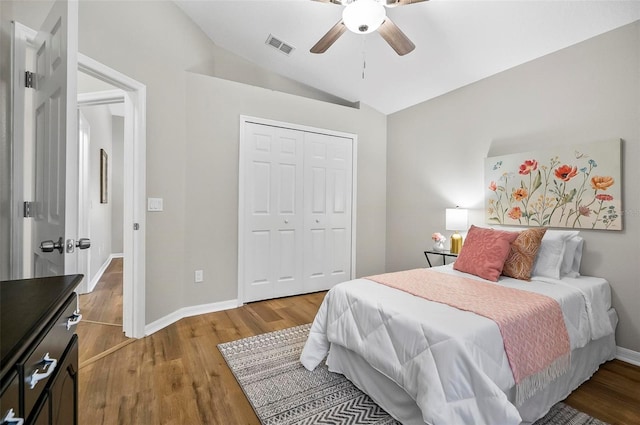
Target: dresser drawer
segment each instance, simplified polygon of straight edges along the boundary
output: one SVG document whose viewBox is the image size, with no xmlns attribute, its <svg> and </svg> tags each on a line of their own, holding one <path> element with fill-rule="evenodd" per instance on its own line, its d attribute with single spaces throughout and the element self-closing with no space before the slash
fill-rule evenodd
<svg viewBox="0 0 640 425">
<path fill-rule="evenodd" d="M 20 417 L 19 402 L 19 379 L 17 374 L 14 371 L 11 376 L 7 379 L 6 388 L 3 382 L 2 388 L 0 391 L 0 423 L 7 418 L 16 418 Z"/>
<path fill-rule="evenodd" d="M 56 373 L 63 354 L 75 333 L 75 325 L 70 325 L 74 320 L 74 313 L 76 309 L 76 294 L 72 293 L 62 307 L 61 313 L 52 320 L 50 327 L 45 329 L 45 333 L 40 341 L 18 366 L 23 387 L 24 401 L 24 412 L 28 414 L 39 399 L 49 381 Z"/>
</svg>

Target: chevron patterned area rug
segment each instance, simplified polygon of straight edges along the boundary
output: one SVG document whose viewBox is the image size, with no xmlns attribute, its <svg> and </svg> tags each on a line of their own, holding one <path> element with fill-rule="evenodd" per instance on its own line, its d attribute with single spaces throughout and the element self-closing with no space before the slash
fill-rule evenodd
<svg viewBox="0 0 640 425">
<path fill-rule="evenodd" d="M 395 420 L 343 376 L 332 372 L 323 364 L 311 372 L 306 370 L 298 360 L 311 326 L 308 324 L 217 345 L 219 349 L 250 402 L 263 425 L 316 424 L 320 423 L 333 424 L 400 425 Z M 557 403 L 545 417 L 538 421 L 533 425 L 606 425 L 605 423 L 593 418 L 562 403 Z"/>
</svg>

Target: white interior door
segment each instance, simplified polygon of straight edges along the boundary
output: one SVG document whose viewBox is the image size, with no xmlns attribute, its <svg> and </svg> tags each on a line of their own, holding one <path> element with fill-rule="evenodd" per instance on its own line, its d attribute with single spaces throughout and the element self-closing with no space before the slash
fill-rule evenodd
<svg viewBox="0 0 640 425">
<path fill-rule="evenodd" d="M 302 193 L 303 161 L 303 132 L 265 125 L 246 123 L 243 152 L 245 176 L 244 199 L 245 222 L 244 241 L 244 286 L 245 302 L 296 294 L 302 292 L 302 279 L 303 197 Z"/>
<path fill-rule="evenodd" d="M 310 292 L 330 289 L 335 284 L 351 279 L 352 176 L 352 161 L 353 143 L 352 139 L 317 133 L 306 133 L 304 148 L 304 254 L 304 291 Z"/>
<path fill-rule="evenodd" d="M 77 67 L 77 3 L 58 0 L 53 5 L 36 38 L 34 123 L 35 127 L 35 203 L 33 237 L 34 277 L 76 273 L 76 261 L 73 253 L 65 255 L 67 239 L 75 239 L 75 229 L 77 218 L 77 196 L 65 197 L 65 193 L 77 193 L 77 175 L 75 171 L 67 173 L 67 164 L 74 168 L 77 163 L 76 71 Z M 40 248 L 43 241 L 50 241 L 54 244 L 52 252 L 45 252 Z"/>
</svg>

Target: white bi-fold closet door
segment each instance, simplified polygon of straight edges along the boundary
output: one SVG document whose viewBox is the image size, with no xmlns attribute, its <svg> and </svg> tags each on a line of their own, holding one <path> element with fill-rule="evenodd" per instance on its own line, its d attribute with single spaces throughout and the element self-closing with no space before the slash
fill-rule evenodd
<svg viewBox="0 0 640 425">
<path fill-rule="evenodd" d="M 298 128 L 287 128 L 286 124 L 243 121 L 241 135 L 239 261 L 239 298 L 245 302 L 324 290 L 351 278 L 352 262 L 352 238 L 353 158 L 354 136 L 330 134 Z"/>
</svg>

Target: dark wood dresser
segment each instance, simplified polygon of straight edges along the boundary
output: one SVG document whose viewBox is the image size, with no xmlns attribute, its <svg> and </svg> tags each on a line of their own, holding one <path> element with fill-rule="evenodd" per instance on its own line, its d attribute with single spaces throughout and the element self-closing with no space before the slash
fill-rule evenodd
<svg viewBox="0 0 640 425">
<path fill-rule="evenodd" d="M 0 412 L 0 425 L 78 425 L 78 339 L 75 328 L 81 317 L 76 311 L 77 306 L 75 290 L 83 275 L 63 276 L 0 282 L 0 341 L 1 351 Z"/>
</svg>

